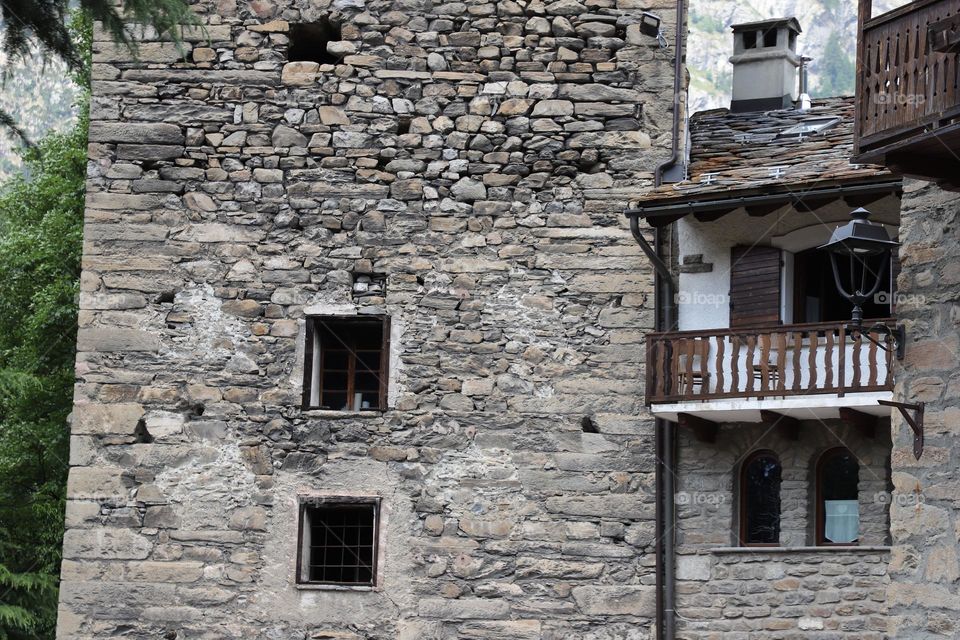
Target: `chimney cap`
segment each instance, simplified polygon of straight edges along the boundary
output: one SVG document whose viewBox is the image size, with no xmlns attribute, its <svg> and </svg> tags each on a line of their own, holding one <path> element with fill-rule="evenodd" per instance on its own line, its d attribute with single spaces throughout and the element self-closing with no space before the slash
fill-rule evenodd
<svg viewBox="0 0 960 640">
<path fill-rule="evenodd" d="M 760 21 L 731 25 L 731 29 L 736 33 L 748 30 L 763 30 L 771 28 L 784 26 L 789 28 L 799 34 L 802 30 L 799 21 L 794 17 L 787 17 L 785 18 L 777 18 Z"/>
<path fill-rule="evenodd" d="M 792 17 L 788 18 L 772 18 L 769 20 L 759 20 L 756 22 L 743 22 L 739 24 L 729 25 L 735 34 L 741 31 L 758 31 L 762 29 L 771 29 L 775 27 L 788 27 L 798 33 L 804 32 L 800 27 L 800 21 L 795 18 Z"/>
</svg>

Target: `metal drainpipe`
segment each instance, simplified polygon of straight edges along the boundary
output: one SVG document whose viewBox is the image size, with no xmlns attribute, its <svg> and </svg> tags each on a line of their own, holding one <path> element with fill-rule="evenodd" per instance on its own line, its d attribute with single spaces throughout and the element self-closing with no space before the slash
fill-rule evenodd
<svg viewBox="0 0 960 640">
<path fill-rule="evenodd" d="M 680 145 L 679 141 L 680 129 L 681 94 L 682 86 L 683 58 L 683 32 L 685 24 L 685 11 L 686 7 L 685 0 L 677 0 L 676 7 L 676 24 L 674 72 L 672 146 L 672 153 L 670 159 L 656 167 L 655 174 L 655 186 L 661 186 L 666 171 L 675 167 L 680 157 Z"/>
<path fill-rule="evenodd" d="M 674 528 L 675 519 L 674 474 L 676 459 L 676 437 L 674 424 L 658 417 L 655 421 L 655 449 L 657 461 L 655 469 L 655 493 L 656 617 L 656 640 L 673 640 L 675 636 L 675 551 Z M 669 269 L 658 253 L 660 245 L 660 228 L 655 228 L 655 251 L 640 233 L 638 216 L 634 215 L 629 217 L 632 235 L 654 266 L 657 274 L 654 293 L 655 321 L 656 330 L 672 329 L 677 317 L 675 310 L 675 285 Z M 683 32 L 685 24 L 685 0 L 676 0 L 676 26 L 674 78 L 674 98 L 671 156 L 667 161 L 657 166 L 655 172 L 655 186 L 660 187 L 667 171 L 675 168 L 680 157 L 680 120 L 683 61 Z M 685 176 L 674 177 L 679 180 Z"/>
<path fill-rule="evenodd" d="M 676 452 L 675 427 L 673 423 L 657 417 L 655 423 L 655 494 L 656 618 L 657 640 L 673 640 L 675 624 L 674 610 L 675 602 L 674 524 L 675 520 L 674 475 Z M 651 247 L 640 231 L 638 216 L 630 216 L 631 233 L 654 267 L 657 274 L 654 293 L 655 330 L 673 329 L 676 315 L 675 299 L 675 285 L 668 266 L 659 255 L 660 239 L 660 228 L 655 228 L 655 248 Z"/>
</svg>

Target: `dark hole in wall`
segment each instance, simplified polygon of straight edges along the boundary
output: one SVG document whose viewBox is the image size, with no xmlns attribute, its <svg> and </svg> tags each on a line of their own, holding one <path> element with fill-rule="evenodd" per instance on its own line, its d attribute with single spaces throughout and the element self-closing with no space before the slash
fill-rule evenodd
<svg viewBox="0 0 960 640">
<path fill-rule="evenodd" d="M 773 47 L 777 46 L 778 36 L 778 29 L 772 29 L 764 32 L 764 47 Z"/>
<path fill-rule="evenodd" d="M 136 443 L 146 444 L 153 443 L 154 439 L 147 429 L 144 419 L 140 419 L 137 424 L 133 435 Z"/>
<path fill-rule="evenodd" d="M 590 416 L 584 416 L 581 421 L 581 426 L 582 432 L 587 433 L 599 433 L 599 429 Z"/>
<path fill-rule="evenodd" d="M 753 31 L 747 31 L 743 33 L 743 41 L 745 49 L 752 49 L 757 47 L 757 32 Z"/>
<path fill-rule="evenodd" d="M 288 61 L 310 61 L 325 64 L 334 64 L 339 61 L 338 57 L 327 52 L 327 43 L 341 40 L 341 33 L 340 26 L 323 17 L 318 22 L 291 24 L 289 28 L 289 36 L 290 42 L 288 54 Z"/>
<path fill-rule="evenodd" d="M 166 291 L 160 293 L 155 300 L 155 304 L 173 303 L 175 298 L 175 293 L 172 291 Z"/>
<path fill-rule="evenodd" d="M 409 133 L 411 122 L 411 117 L 401 116 L 398 121 L 397 131 L 397 135 L 403 135 Z"/>
<path fill-rule="evenodd" d="M 191 409 L 191 414 L 196 417 L 199 417 L 203 415 L 205 411 L 205 406 L 200 403 L 196 403 Z"/>
</svg>

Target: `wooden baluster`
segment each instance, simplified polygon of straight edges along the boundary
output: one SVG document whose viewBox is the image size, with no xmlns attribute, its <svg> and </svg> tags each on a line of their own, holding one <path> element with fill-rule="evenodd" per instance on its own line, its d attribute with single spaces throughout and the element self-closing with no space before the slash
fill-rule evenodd
<svg viewBox="0 0 960 640">
<path fill-rule="evenodd" d="M 781 392 L 785 390 L 785 383 L 787 337 L 787 333 L 781 331 L 777 333 L 777 359 L 776 368 L 777 390 Z"/>
<path fill-rule="evenodd" d="M 710 391 L 710 376 L 708 362 L 710 337 L 704 337 L 699 340 L 699 344 L 701 376 L 701 387 L 700 391 L 701 395 L 707 395 Z"/>
<path fill-rule="evenodd" d="M 816 363 L 817 353 L 819 349 L 819 338 L 817 329 L 809 331 L 809 345 L 808 361 L 809 377 L 807 390 L 812 391 L 816 389 L 818 380 Z"/>
<path fill-rule="evenodd" d="M 715 387 L 715 393 L 720 394 L 724 394 L 724 386 L 725 382 L 723 369 L 724 363 L 723 364 L 726 337 L 721 335 L 715 338 L 717 347 L 717 351 L 715 361 L 716 380 Z"/>
<path fill-rule="evenodd" d="M 824 360 L 825 362 L 825 376 L 824 389 L 826 390 L 834 388 L 833 371 L 833 359 L 835 354 L 834 347 L 834 329 L 829 329 L 825 331 L 826 340 Z"/>
<path fill-rule="evenodd" d="M 761 392 L 765 394 L 769 391 L 769 358 L 771 337 L 769 333 L 764 333 L 760 335 L 761 351 L 760 360 Z"/>
<path fill-rule="evenodd" d="M 733 335 L 731 339 L 731 393 L 736 394 L 740 392 L 740 351 L 741 343 L 739 335 Z"/>
<path fill-rule="evenodd" d="M 756 340 L 755 336 L 750 333 L 747 337 L 747 342 L 746 363 L 745 370 L 747 378 L 746 382 L 747 384 L 746 389 L 747 395 L 753 395 L 754 391 L 755 379 L 753 365 L 754 367 L 754 360 Z"/>
<path fill-rule="evenodd" d="M 861 357 L 862 335 L 859 331 L 854 335 L 854 347 L 852 356 L 853 364 L 853 372 L 852 387 L 857 390 L 861 385 Z"/>
<path fill-rule="evenodd" d="M 846 326 L 841 324 L 839 332 L 839 338 L 838 342 L 839 346 L 838 355 L 839 359 L 838 370 L 838 396 L 843 397 L 847 386 L 845 377 L 846 373 Z"/>
<path fill-rule="evenodd" d="M 681 338 L 672 342 L 673 351 L 672 356 L 671 371 L 673 372 L 669 396 L 678 396 L 682 394 L 686 386 L 690 383 L 682 377 L 680 369 L 680 355 L 684 346 L 685 339 Z"/>
<path fill-rule="evenodd" d="M 792 391 L 799 392 L 801 388 L 802 375 L 801 370 L 803 335 L 801 331 L 794 332 L 793 359 L 793 378 Z"/>
<path fill-rule="evenodd" d="M 685 341 L 686 351 L 686 366 L 687 388 L 685 395 L 688 396 L 693 394 L 694 380 L 693 376 L 694 370 L 694 356 L 696 348 L 696 343 L 697 339 L 693 338 Z M 702 385 L 702 377 L 701 379 L 701 387 Z"/>
<path fill-rule="evenodd" d="M 648 403 L 655 397 L 657 383 L 659 378 L 658 371 L 656 367 L 658 342 L 656 338 L 647 337 L 646 366 L 645 397 Z"/>
<path fill-rule="evenodd" d="M 878 348 L 876 340 L 871 340 L 869 344 L 868 353 L 868 361 L 869 373 L 868 386 L 873 387 L 877 386 L 878 370 L 877 356 Z"/>
</svg>

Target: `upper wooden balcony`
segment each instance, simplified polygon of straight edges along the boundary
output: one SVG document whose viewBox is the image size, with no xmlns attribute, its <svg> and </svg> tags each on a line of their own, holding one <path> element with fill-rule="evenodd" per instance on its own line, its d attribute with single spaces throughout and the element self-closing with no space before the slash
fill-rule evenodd
<svg viewBox="0 0 960 640">
<path fill-rule="evenodd" d="M 872 0 L 860 0 L 857 66 L 857 121 L 855 131 L 855 162 L 885 165 L 896 173 L 939 182 L 950 188 L 960 185 L 960 71 L 957 57 L 960 50 L 960 0 L 918 0 L 881 15 L 872 16 Z"/>
<path fill-rule="evenodd" d="M 850 331 L 844 323 L 818 323 L 764 327 L 654 333 L 647 336 L 646 403 L 666 413 L 698 413 L 709 410 L 742 412 L 784 407 L 799 409 L 824 407 L 833 410 L 858 404 L 857 395 L 863 400 L 860 404 L 880 410 L 872 394 L 892 391 L 894 347 L 889 333 L 875 330 Z M 868 322 L 871 327 L 882 324 L 893 328 L 893 320 Z M 762 402 L 771 399 L 781 402 L 779 406 Z"/>
</svg>

